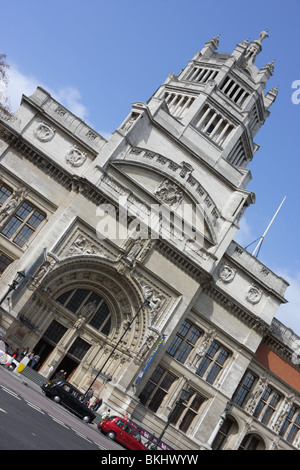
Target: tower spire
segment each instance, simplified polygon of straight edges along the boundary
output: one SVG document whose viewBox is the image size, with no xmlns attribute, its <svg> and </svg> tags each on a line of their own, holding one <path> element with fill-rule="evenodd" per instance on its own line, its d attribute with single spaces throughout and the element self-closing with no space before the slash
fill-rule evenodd
<svg viewBox="0 0 300 470">
<path fill-rule="evenodd" d="M 258 39 L 251 42 L 246 50 L 245 54 L 245 58 L 248 62 L 253 64 L 255 62 L 257 55 L 261 52 L 262 48 L 262 40 L 270 36 L 268 34 L 269 29 L 266 29 L 260 33 Z"/>
</svg>

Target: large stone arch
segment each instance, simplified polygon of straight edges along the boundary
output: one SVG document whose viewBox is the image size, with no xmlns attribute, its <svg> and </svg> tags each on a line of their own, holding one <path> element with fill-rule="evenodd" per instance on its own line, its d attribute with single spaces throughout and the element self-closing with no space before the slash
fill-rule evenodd
<svg viewBox="0 0 300 470">
<path fill-rule="evenodd" d="M 111 311 L 112 323 L 110 332 L 107 341 L 113 344 L 118 341 L 124 330 L 123 329 L 127 322 L 131 320 L 144 301 L 143 293 L 131 277 L 120 273 L 116 268 L 116 263 L 102 259 L 97 256 L 87 256 L 77 255 L 58 261 L 50 273 L 46 275 L 39 287 L 39 290 L 45 292 L 55 301 L 58 297 L 69 289 L 83 287 L 94 291 L 103 297 Z M 149 321 L 147 309 L 142 309 L 139 315 L 124 341 L 129 343 L 131 352 L 136 352 L 142 345 L 145 337 Z"/>
</svg>

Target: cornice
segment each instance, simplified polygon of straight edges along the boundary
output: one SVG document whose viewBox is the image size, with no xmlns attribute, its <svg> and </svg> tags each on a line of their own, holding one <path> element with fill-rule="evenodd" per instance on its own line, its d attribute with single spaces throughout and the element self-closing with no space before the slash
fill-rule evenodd
<svg viewBox="0 0 300 470">
<path fill-rule="evenodd" d="M 230 313 L 236 317 L 250 328 L 255 331 L 263 337 L 271 333 L 271 326 L 269 325 L 263 320 L 254 314 L 249 310 L 240 305 L 235 299 L 229 296 L 224 294 L 216 285 L 211 282 L 204 285 L 204 292 L 211 298 L 215 301 Z"/>
</svg>

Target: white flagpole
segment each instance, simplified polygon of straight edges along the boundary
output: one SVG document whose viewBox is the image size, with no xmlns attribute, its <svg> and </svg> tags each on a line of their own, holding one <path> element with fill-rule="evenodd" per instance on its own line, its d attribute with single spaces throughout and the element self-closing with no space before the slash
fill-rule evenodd
<svg viewBox="0 0 300 470">
<path fill-rule="evenodd" d="M 285 196 L 277 210 L 269 224 L 262 237 L 261 237 L 259 242 L 252 254 L 252 256 L 254 256 L 256 252 L 262 243 L 269 229 L 278 213 L 286 198 L 286 196 Z"/>
</svg>

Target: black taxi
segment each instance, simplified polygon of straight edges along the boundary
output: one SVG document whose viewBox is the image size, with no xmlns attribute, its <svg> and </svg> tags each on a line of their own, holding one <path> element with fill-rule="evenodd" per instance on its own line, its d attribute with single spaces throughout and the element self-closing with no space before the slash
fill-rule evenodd
<svg viewBox="0 0 300 470">
<path fill-rule="evenodd" d="M 68 382 L 64 380 L 60 380 L 58 381 L 53 381 L 47 382 L 41 385 L 42 390 L 46 396 L 53 399 L 57 403 L 59 403 L 68 409 L 73 413 L 84 420 L 85 422 L 90 423 L 97 417 L 90 408 L 83 402 L 84 394 L 79 391 L 78 389 Z"/>
</svg>

